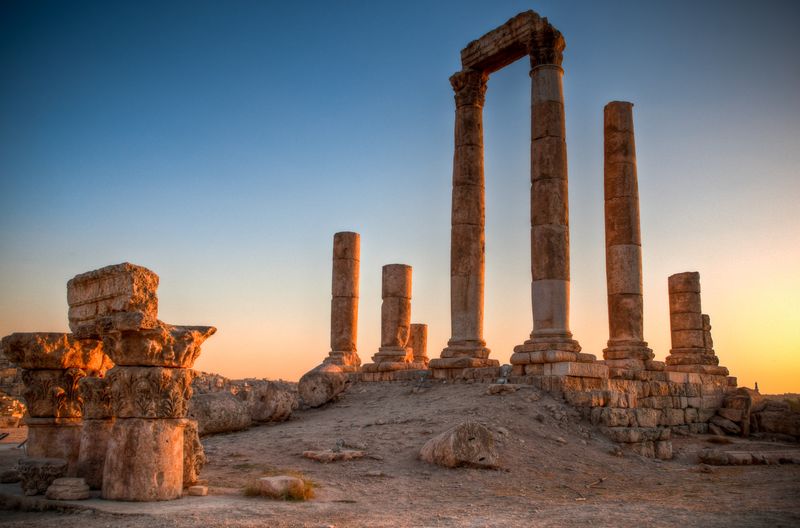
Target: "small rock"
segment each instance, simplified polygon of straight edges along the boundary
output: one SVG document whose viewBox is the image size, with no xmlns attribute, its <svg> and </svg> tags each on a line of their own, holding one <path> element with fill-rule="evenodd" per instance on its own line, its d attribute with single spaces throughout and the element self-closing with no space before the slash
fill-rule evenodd
<svg viewBox="0 0 800 528">
<path fill-rule="evenodd" d="M 305 498 L 305 482 L 301 478 L 284 475 L 278 476 L 259 478 L 257 482 L 261 494 L 270 498 L 283 499 L 293 498 L 294 499 L 301 499 Z"/>
<path fill-rule="evenodd" d="M 479 423 L 468 421 L 453 427 L 428 441 L 422 448 L 420 452 L 420 458 L 424 461 L 446 467 L 468 466 L 482 468 L 496 468 L 498 463 L 498 455 L 495 448 L 493 435 L 489 429 Z"/>
<path fill-rule="evenodd" d="M 56 478 L 53 482 L 47 489 L 45 495 L 47 499 L 54 500 L 84 500 L 90 498 L 90 489 L 83 478 Z"/>
<path fill-rule="evenodd" d="M 204 485 L 194 485 L 189 487 L 188 487 L 187 491 L 190 496 L 208 496 L 208 487 Z"/>
<path fill-rule="evenodd" d="M 555 440 L 556 441 L 561 444 L 566 444 L 567 442 L 567 440 L 562 437 L 556 437 Z"/>
<path fill-rule="evenodd" d="M 486 394 L 489 395 L 504 394 L 513 393 L 520 389 L 517 385 L 504 383 L 502 384 L 491 384 L 487 387 Z"/>
</svg>

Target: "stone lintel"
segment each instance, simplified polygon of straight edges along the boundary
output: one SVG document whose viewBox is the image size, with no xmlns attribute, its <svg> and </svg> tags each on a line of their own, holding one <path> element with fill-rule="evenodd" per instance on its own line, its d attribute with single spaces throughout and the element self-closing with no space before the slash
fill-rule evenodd
<svg viewBox="0 0 800 528">
<path fill-rule="evenodd" d="M 563 37 L 548 21 L 533 11 L 529 10 L 515 16 L 502 25 L 471 42 L 461 52 L 462 68 L 492 73 L 544 47 L 554 49 L 559 56 L 565 45 Z M 558 59 L 554 64 L 561 64 Z"/>
</svg>

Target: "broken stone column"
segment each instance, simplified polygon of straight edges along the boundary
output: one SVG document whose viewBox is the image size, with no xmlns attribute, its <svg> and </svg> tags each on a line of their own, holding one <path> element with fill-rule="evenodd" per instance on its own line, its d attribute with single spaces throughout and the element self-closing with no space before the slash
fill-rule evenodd
<svg viewBox="0 0 800 528">
<path fill-rule="evenodd" d="M 83 400 L 83 421 L 77 465 L 77 475 L 83 478 L 91 489 L 102 489 L 103 468 L 105 461 L 108 443 L 114 421 L 112 411 L 109 381 L 107 377 L 87 377 L 80 380 L 79 384 L 81 396 Z"/>
<path fill-rule="evenodd" d="M 604 177 L 607 291 L 608 299 L 609 334 L 608 346 L 603 352 L 606 364 L 611 368 L 612 377 L 617 369 L 630 370 L 641 370 L 645 368 L 645 362 L 653 359 L 654 355 L 643 338 L 643 311 L 642 258 L 637 171 L 635 149 L 632 103 L 619 101 L 606 104 L 604 111 Z"/>
<path fill-rule="evenodd" d="M 3 338 L 1 346 L 6 357 L 22 369 L 22 379 L 25 387 L 23 394 L 27 407 L 26 423 L 28 427 L 27 456 L 34 458 L 51 458 L 62 459 L 67 462 L 66 476 L 75 476 L 77 471 L 83 412 L 79 381 L 87 376 L 101 374 L 112 365 L 103 352 L 102 342 L 98 340 L 78 340 L 73 334 L 59 333 L 15 333 Z"/>
<path fill-rule="evenodd" d="M 387 363 L 396 365 L 391 370 L 405 369 L 413 360 L 413 350 L 407 346 L 410 333 L 412 277 L 412 266 L 401 264 L 390 264 L 383 266 L 382 273 L 381 340 L 381 345 L 378 352 L 372 358 L 375 364 Z"/>
<path fill-rule="evenodd" d="M 410 335 L 408 342 L 408 347 L 412 349 L 413 359 L 413 363 L 417 365 L 417 368 L 422 369 L 427 368 L 429 361 L 427 354 L 427 324 L 413 323 L 415 324 L 411 324 Z"/>
<path fill-rule="evenodd" d="M 701 312 L 700 275 L 696 272 L 685 272 L 669 276 L 668 281 L 671 337 L 672 343 L 670 354 L 666 359 L 666 370 L 676 372 L 692 372 L 728 376 L 728 369 L 719 365 L 719 361 L 712 348 L 707 347 L 710 342 L 710 319 Z"/>
<path fill-rule="evenodd" d="M 199 354 L 201 344 L 217 330 L 213 327 L 197 326 L 174 326 L 159 322 L 156 328 L 137 331 L 113 331 L 104 335 L 105 347 L 116 366 L 108 372 L 112 409 L 115 419 L 108 442 L 107 453 L 103 470 L 102 494 L 105 499 L 139 501 L 171 500 L 181 496 L 184 479 L 184 451 L 186 419 L 188 403 L 192 393 L 191 382 L 194 374 L 191 368 Z"/>
<path fill-rule="evenodd" d="M 578 360 L 581 347 L 573 338 L 569 326 L 569 289 L 570 285 L 567 158 L 564 112 L 562 54 L 565 44 L 560 33 L 549 25 L 534 35 L 530 57 L 532 86 L 531 201 L 531 235 L 533 330 L 528 341 L 514 348 L 513 365 L 535 364 L 539 359 L 551 357 L 559 362 Z M 532 352 L 536 357 L 527 357 Z"/>
<path fill-rule="evenodd" d="M 337 365 L 345 372 L 357 372 L 362 362 L 357 353 L 357 324 L 358 318 L 359 282 L 360 238 L 358 233 L 350 232 L 339 232 L 334 235 L 333 255 L 332 290 L 331 315 L 331 350 L 324 362 Z"/>
<path fill-rule="evenodd" d="M 451 368 L 498 366 L 497 360 L 488 360 L 489 352 L 483 337 L 485 251 L 485 193 L 484 186 L 482 109 L 484 105 L 488 74 L 482 71 L 466 69 L 453 75 L 449 80 L 455 92 L 456 111 L 451 222 L 451 334 L 447 347 L 442 351 L 441 357 L 431 361 L 431 368 Z"/>
</svg>

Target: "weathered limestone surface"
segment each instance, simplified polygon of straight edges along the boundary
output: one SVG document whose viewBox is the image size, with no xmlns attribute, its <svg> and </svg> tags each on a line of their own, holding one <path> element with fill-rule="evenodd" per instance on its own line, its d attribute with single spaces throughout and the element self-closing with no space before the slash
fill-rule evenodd
<svg viewBox="0 0 800 528">
<path fill-rule="evenodd" d="M 22 490 L 25 495 L 35 495 L 45 493 L 50 485 L 57 479 L 65 476 L 67 469 L 67 461 L 62 459 L 54 458 L 45 458 L 29 457 L 20 459 L 16 467 L 17 472 L 20 479 Z"/>
<path fill-rule="evenodd" d="M 498 464 L 498 456 L 495 446 L 493 433 L 486 427 L 476 422 L 468 421 L 455 426 L 431 439 L 424 444 L 419 455 L 422 460 L 434 464 L 451 468 L 463 466 L 482 468 L 495 468 Z"/>
<path fill-rule="evenodd" d="M 678 372 L 694 372 L 727 376 L 728 369 L 719 365 L 719 361 L 714 352 L 711 334 L 710 316 L 701 313 L 700 275 L 696 272 L 685 272 L 669 276 L 668 283 L 672 347 L 666 361 L 666 370 Z"/>
<path fill-rule="evenodd" d="M 639 212 L 638 182 L 636 161 L 632 103 L 615 101 L 607 104 L 604 110 L 604 178 L 607 288 L 608 294 L 609 340 L 603 355 L 607 365 L 627 370 L 641 370 L 646 367 L 645 362 L 653 359 L 654 355 L 643 338 L 643 312 L 642 257 Z"/>
<path fill-rule="evenodd" d="M 109 329 L 124 330 L 135 330 L 154 327 L 157 323 L 158 301 L 156 291 L 158 287 L 159 279 L 157 275 L 146 268 L 127 263 L 109 266 L 76 276 L 67 283 L 67 298 L 69 306 L 69 322 L 71 331 L 79 337 L 97 337 Z"/>
<path fill-rule="evenodd" d="M 138 331 L 122 330 L 115 330 L 103 334 L 104 350 L 117 366 L 157 366 L 190 369 L 200 353 L 202 343 L 216 332 L 216 328 L 211 326 L 180 326 L 167 324 L 159 321 L 152 328 Z"/>
<path fill-rule="evenodd" d="M 63 333 L 14 333 L 3 338 L 0 344 L 3 354 L 13 363 L 21 368 L 39 370 L 63 370 L 73 368 L 78 368 L 94 372 L 102 372 L 114 365 L 103 352 L 102 342 L 94 339 L 77 339 L 73 334 Z"/>
<path fill-rule="evenodd" d="M 407 345 L 410 336 L 411 314 L 412 270 L 411 266 L 400 264 L 383 265 L 382 274 L 381 342 L 380 350 L 372 358 L 375 364 L 385 362 L 407 364 L 413 362 L 413 351 Z"/>
<path fill-rule="evenodd" d="M 197 421 L 199 435 L 205 435 L 236 431 L 246 429 L 251 426 L 252 420 L 245 402 L 227 392 L 217 392 L 219 393 L 200 394 L 194 395 L 189 402 L 188 416 Z"/>
<path fill-rule="evenodd" d="M 79 381 L 86 376 L 86 371 L 79 368 L 70 368 L 63 370 L 50 369 L 46 370 L 33 370 L 23 369 L 22 378 L 25 385 L 23 396 L 26 402 L 29 416 L 36 417 L 80 418 L 82 414 L 82 399 L 79 389 Z"/>
<path fill-rule="evenodd" d="M 191 383 L 194 374 L 192 370 L 182 368 L 117 366 L 110 370 L 107 375 L 111 394 L 111 402 L 113 415 L 118 418 L 185 418 L 192 393 Z"/>
<path fill-rule="evenodd" d="M 45 494 L 47 499 L 54 500 L 85 500 L 90 498 L 90 488 L 83 478 L 65 477 L 55 479 L 51 485 L 47 489 Z"/>
<path fill-rule="evenodd" d="M 190 487 L 198 482 L 200 473 L 207 460 L 204 451 L 202 444 L 199 438 L 199 429 L 197 421 L 192 419 L 186 419 L 184 428 L 183 465 L 183 488 Z"/>
<path fill-rule="evenodd" d="M 66 460 L 68 464 L 65 476 L 76 476 L 82 427 L 82 421 L 80 417 L 70 418 L 62 418 L 46 417 L 42 418 L 26 417 L 24 422 L 28 427 L 28 436 L 26 446 L 27 455 L 36 458 L 56 458 Z"/>
<path fill-rule="evenodd" d="M 408 342 L 408 347 L 412 349 L 413 358 L 413 362 L 427 368 L 429 361 L 427 354 L 427 324 L 412 323 L 410 330 L 410 336 Z"/>
<path fill-rule="evenodd" d="M 164 419 L 130 418 L 117 420 L 110 435 L 103 476 L 102 493 L 103 498 L 111 500 L 140 501 L 156 501 L 177 499 L 182 495 L 184 472 L 184 435 L 185 419 Z"/>
<path fill-rule="evenodd" d="M 114 423 L 114 419 L 86 419 L 83 423 L 80 433 L 78 456 L 76 464 L 76 474 L 84 479 L 91 489 L 102 489 L 103 472 L 109 439 Z"/>
<path fill-rule="evenodd" d="M 319 407 L 331 401 L 346 389 L 349 383 L 347 376 L 338 366 L 329 364 L 322 364 L 302 376 L 298 383 L 298 390 L 301 402 L 309 407 Z"/>
<path fill-rule="evenodd" d="M 333 254 L 332 287 L 331 318 L 331 351 L 325 361 L 340 366 L 344 371 L 351 372 L 357 371 L 361 364 L 357 351 L 357 333 L 359 290 L 360 238 L 358 233 L 350 232 L 339 232 L 334 235 Z"/>
</svg>

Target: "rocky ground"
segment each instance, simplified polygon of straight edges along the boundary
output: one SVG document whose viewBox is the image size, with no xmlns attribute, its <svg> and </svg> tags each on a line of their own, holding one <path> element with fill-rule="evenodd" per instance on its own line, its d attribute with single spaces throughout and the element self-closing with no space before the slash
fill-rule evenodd
<svg viewBox="0 0 800 528">
<path fill-rule="evenodd" d="M 484 384 L 429 384 L 423 387 L 413 383 L 354 384 L 340 400 L 322 409 L 297 411 L 288 422 L 258 426 L 246 431 L 203 438 L 209 462 L 201 475 L 209 484 L 211 497 L 183 499 L 169 503 L 127 505 L 126 513 L 113 513 L 107 508 L 74 513 L 1 511 L 2 526 L 78 527 L 257 526 L 477 526 L 622 526 L 800 526 L 800 465 L 778 465 L 713 467 L 697 464 L 697 453 L 704 448 L 757 451 L 800 450 L 799 444 L 733 438 L 722 445 L 712 436 L 679 437 L 674 440 L 675 460 L 662 462 L 623 452 L 565 405 L 528 386 L 511 393 L 488 395 Z M 479 421 L 495 431 L 502 467 L 497 470 L 438 468 L 416 458 L 424 442 L 449 427 L 468 419 Z M 307 502 L 284 502 L 244 496 L 243 489 L 257 477 L 284 473 L 301 474 L 315 482 L 316 498 Z M 366 451 L 363 459 L 323 464 L 302 457 L 304 451 L 338 447 Z M 0 464 L 4 469 L 13 463 L 14 453 L 0 450 Z"/>
</svg>

